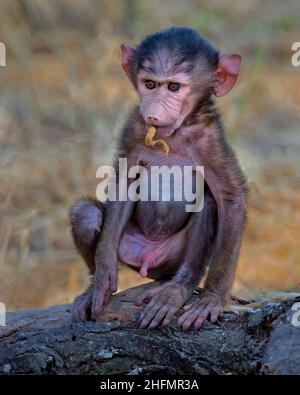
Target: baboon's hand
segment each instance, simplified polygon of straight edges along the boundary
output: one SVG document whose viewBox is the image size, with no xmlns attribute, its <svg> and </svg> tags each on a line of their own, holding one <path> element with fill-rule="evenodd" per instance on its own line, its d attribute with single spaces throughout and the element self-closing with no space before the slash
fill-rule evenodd
<svg viewBox="0 0 300 395">
<path fill-rule="evenodd" d="M 97 266 L 96 272 L 94 280 L 94 288 L 92 300 L 92 312 L 91 316 L 92 320 L 97 320 L 100 316 L 103 306 L 109 299 L 113 293 L 117 292 L 117 267 L 114 265 L 102 265 Z"/>
<path fill-rule="evenodd" d="M 175 315 L 178 309 L 181 308 L 191 295 L 192 291 L 189 287 L 171 282 L 168 282 L 154 289 L 147 291 L 140 296 L 136 302 L 137 305 L 141 305 L 146 298 L 150 301 L 141 312 L 139 323 L 141 328 L 156 328 L 160 323 L 163 327 L 169 324 Z"/>
<path fill-rule="evenodd" d="M 73 303 L 72 308 L 71 314 L 72 316 L 72 321 L 77 323 L 86 321 L 89 319 L 88 314 L 89 309 L 90 311 L 92 300 L 93 292 L 93 288 L 91 285 L 87 290 L 76 298 Z"/>
<path fill-rule="evenodd" d="M 208 291 L 204 291 L 203 295 L 200 295 L 199 300 L 193 303 L 189 304 L 184 307 L 185 312 L 179 317 L 178 322 L 178 326 L 185 330 L 189 330 L 193 326 L 195 330 L 199 330 L 206 319 L 210 318 L 210 323 L 215 323 L 219 315 L 223 309 L 223 302 L 220 297 L 216 294 Z"/>
</svg>

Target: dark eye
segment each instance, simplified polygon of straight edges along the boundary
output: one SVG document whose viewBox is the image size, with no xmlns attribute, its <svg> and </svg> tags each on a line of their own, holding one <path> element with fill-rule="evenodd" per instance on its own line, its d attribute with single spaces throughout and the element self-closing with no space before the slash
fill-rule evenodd
<svg viewBox="0 0 300 395">
<path fill-rule="evenodd" d="M 172 82 L 168 84 L 168 88 L 170 91 L 175 92 L 179 90 L 180 88 L 180 84 L 178 83 Z"/>
<path fill-rule="evenodd" d="M 148 90 L 149 89 L 153 89 L 157 86 L 156 85 L 155 81 L 151 80 L 145 80 L 144 83 Z"/>
</svg>

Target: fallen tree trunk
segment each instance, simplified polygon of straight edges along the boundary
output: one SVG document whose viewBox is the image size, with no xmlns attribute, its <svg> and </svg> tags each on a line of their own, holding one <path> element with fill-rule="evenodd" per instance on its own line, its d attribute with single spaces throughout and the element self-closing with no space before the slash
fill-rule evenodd
<svg viewBox="0 0 300 395">
<path fill-rule="evenodd" d="M 134 304 L 137 295 L 154 284 L 147 284 L 116 294 L 106 306 L 103 315 L 103 321 L 95 323 L 91 322 L 84 324 L 72 324 L 70 318 L 70 305 L 62 305 L 48 308 L 7 313 L 7 326 L 0 328 L 0 374 L 150 374 L 154 373 L 179 374 L 300 374 L 300 328 L 296 316 L 295 303 L 300 301 L 300 296 L 293 294 L 288 300 L 274 301 L 267 301 L 257 304 L 250 304 L 237 299 L 233 305 L 227 306 L 227 310 L 214 325 L 206 322 L 200 331 L 183 332 L 177 328 L 175 320 L 169 327 L 149 330 L 139 329 L 136 323 L 140 308 Z"/>
</svg>

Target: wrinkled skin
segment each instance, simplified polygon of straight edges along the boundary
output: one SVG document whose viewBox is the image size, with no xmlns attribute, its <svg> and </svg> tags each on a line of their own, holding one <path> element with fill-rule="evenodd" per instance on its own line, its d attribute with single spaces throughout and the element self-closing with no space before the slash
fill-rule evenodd
<svg viewBox="0 0 300 395">
<path fill-rule="evenodd" d="M 185 311 L 178 320 L 178 326 L 185 330 L 190 330 L 193 326 L 195 330 L 199 330 L 206 319 L 210 318 L 210 323 L 215 323 L 219 315 L 223 309 L 223 302 L 219 296 L 209 292 L 210 291 L 206 291 L 201 297 L 199 301 L 184 306 Z"/>
<path fill-rule="evenodd" d="M 107 202 L 104 206 L 91 199 L 80 200 L 70 211 L 72 230 L 75 244 L 90 270 L 94 280 L 88 290 L 75 300 L 72 317 L 77 321 L 87 321 L 90 309 L 92 320 L 100 319 L 103 306 L 117 289 L 118 261 L 124 263 L 142 275 L 164 283 L 140 296 L 136 304 L 142 305 L 144 301 L 149 302 L 142 308 L 139 322 L 140 328 L 153 328 L 168 325 L 179 309 L 184 308 L 184 312 L 177 321 L 182 330 L 199 329 L 207 318 L 214 323 L 221 312 L 232 283 L 238 258 L 246 214 L 246 189 L 245 179 L 232 150 L 226 141 L 219 115 L 211 96 L 222 96 L 231 90 L 237 79 L 241 58 L 237 55 L 218 55 L 217 51 L 190 29 L 179 28 L 159 33 L 145 40 L 137 49 L 126 45 L 121 46 L 123 69 L 136 89 L 140 100 L 139 106 L 132 112 L 121 135 L 116 158 L 127 158 L 129 167 L 140 164 L 148 169 L 152 166 L 205 166 L 205 185 L 204 206 L 202 212 L 186 213 L 184 202 L 170 201 Z M 146 132 L 151 124 L 157 127 L 156 136 L 165 140 L 171 152 L 166 156 L 160 146 L 150 147 L 144 145 Z M 188 304 L 193 291 L 205 275 L 208 270 L 203 292 L 196 303 Z M 198 57 L 189 58 L 194 45 Z"/>
<path fill-rule="evenodd" d="M 191 288 L 182 285 L 169 282 L 156 288 L 146 292 L 140 296 L 136 302 L 137 305 L 141 305 L 146 299 L 149 302 L 141 313 L 139 323 L 141 328 L 154 328 L 160 325 L 163 327 L 168 325 L 174 317 L 178 309 L 180 309 L 189 298 L 191 295 Z"/>
</svg>

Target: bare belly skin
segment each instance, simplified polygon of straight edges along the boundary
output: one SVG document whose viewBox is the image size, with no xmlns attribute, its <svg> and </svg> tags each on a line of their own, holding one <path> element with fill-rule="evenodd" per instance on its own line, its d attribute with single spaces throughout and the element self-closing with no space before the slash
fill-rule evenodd
<svg viewBox="0 0 300 395">
<path fill-rule="evenodd" d="M 186 202 L 182 197 L 182 201 L 175 201 L 174 192 L 176 185 L 176 180 L 170 179 L 170 194 L 169 201 L 166 201 L 166 196 L 163 191 L 163 183 L 159 185 L 160 194 L 160 201 L 151 201 L 151 196 L 150 187 L 148 190 L 148 201 L 144 201 L 140 200 L 136 203 L 134 212 L 121 240 L 119 248 L 119 258 L 121 262 L 126 264 L 135 270 L 139 271 L 142 277 L 159 278 L 165 275 L 165 273 L 174 273 L 182 261 L 184 254 L 188 230 L 188 226 L 191 213 L 186 212 Z"/>
<path fill-rule="evenodd" d="M 148 277 L 156 279 L 161 277 L 165 272 L 174 273 L 179 265 L 184 254 L 184 248 L 188 227 L 183 228 L 181 231 L 169 236 L 164 235 L 160 236 L 158 235 L 154 238 L 150 238 L 144 234 L 141 230 L 132 224 L 131 224 L 125 233 L 121 241 L 119 249 L 119 258 L 121 262 L 128 265 L 133 269 L 140 272 L 142 277 Z"/>
</svg>

